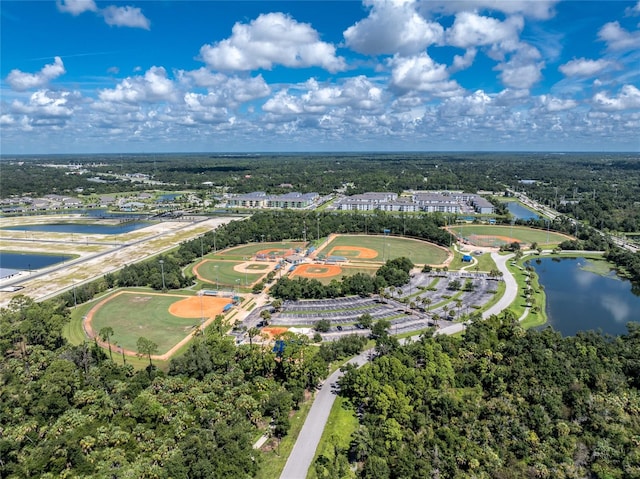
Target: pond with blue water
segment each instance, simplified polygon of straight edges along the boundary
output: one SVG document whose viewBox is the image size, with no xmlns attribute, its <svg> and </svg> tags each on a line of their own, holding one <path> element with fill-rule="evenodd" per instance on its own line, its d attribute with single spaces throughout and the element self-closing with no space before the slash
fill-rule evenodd
<svg viewBox="0 0 640 479">
<path fill-rule="evenodd" d="M 4 227 L 0 229 L 6 230 L 30 232 L 43 232 L 62 233 L 85 234 L 93 234 L 114 235 L 127 233 L 147 227 L 155 223 L 144 221 L 127 221 L 122 223 L 116 224 L 84 223 L 55 223 L 45 224 L 23 225 Z"/>
<path fill-rule="evenodd" d="M 66 255 L 55 255 L 28 253 L 6 252 L 0 251 L 0 269 L 21 270 L 35 270 L 44 268 L 72 259 L 74 256 Z"/>
<path fill-rule="evenodd" d="M 517 219 L 521 219 L 525 220 L 532 219 L 538 219 L 541 217 L 533 211 L 525 207 L 521 204 L 517 202 L 507 202 L 506 205 L 509 212 Z"/>
<path fill-rule="evenodd" d="M 540 328 L 551 326 L 566 336 L 575 335 L 578 331 L 598 330 L 606 334 L 618 335 L 627 333 L 626 322 L 640 322 L 640 296 L 632 291 L 632 284 L 627 280 L 619 278 L 613 272 L 606 276 L 584 270 L 587 260 L 583 258 L 541 258 L 531 263 L 539 277 L 539 283 L 544 286 L 546 297 L 546 313 L 549 321 Z"/>
</svg>

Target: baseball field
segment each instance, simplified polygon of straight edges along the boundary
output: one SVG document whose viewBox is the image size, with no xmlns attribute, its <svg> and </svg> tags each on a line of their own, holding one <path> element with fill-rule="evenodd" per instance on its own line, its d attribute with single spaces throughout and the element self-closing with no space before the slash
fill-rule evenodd
<svg viewBox="0 0 640 479">
<path fill-rule="evenodd" d="M 116 351 L 116 345 L 131 353 L 137 353 L 137 340 L 142 336 L 158 344 L 158 355 L 164 354 L 189 335 L 204 321 L 222 313 L 225 306 L 230 303 L 232 299 L 207 296 L 192 296 L 133 291 L 120 291 L 102 300 L 88 312 L 84 321 L 85 331 L 93 338 L 105 327 L 111 327 L 114 333 L 110 340 L 113 350 Z"/>
<path fill-rule="evenodd" d="M 451 232 L 468 243 L 477 246 L 497 247 L 514 242 L 518 242 L 524 245 L 528 246 L 535 242 L 539 245 L 552 247 L 568 239 L 573 239 L 572 237 L 564 234 L 540 229 L 536 229 L 523 226 L 499 225 L 479 225 L 471 224 L 469 225 L 460 225 L 446 228 Z"/>
<path fill-rule="evenodd" d="M 343 257 L 354 262 L 362 262 L 383 263 L 388 260 L 400 257 L 406 257 L 416 264 L 424 264 L 437 265 L 444 264 L 450 257 L 450 252 L 445 248 L 427 242 L 409 238 L 390 236 L 356 235 L 335 235 L 331 241 L 318 252 L 328 257 L 333 256 Z"/>
</svg>

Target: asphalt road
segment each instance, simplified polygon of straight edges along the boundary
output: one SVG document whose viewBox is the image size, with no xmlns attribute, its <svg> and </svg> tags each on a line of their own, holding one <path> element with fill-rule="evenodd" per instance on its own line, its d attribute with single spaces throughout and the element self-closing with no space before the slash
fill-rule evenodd
<svg viewBox="0 0 640 479">
<path fill-rule="evenodd" d="M 344 374 L 338 369 L 325 380 L 316 397 L 280 477 L 280 479 L 304 479 L 311 464 L 334 402 L 336 397 L 337 381 Z M 368 350 L 353 358 L 347 362 L 360 366 L 366 363 L 371 350 Z"/>
</svg>

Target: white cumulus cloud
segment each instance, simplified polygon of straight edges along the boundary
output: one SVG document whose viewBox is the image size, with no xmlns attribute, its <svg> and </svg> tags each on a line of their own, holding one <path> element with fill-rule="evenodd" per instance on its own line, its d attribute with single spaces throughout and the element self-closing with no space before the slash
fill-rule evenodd
<svg viewBox="0 0 640 479">
<path fill-rule="evenodd" d="M 295 68 L 318 66 L 332 72 L 343 71 L 346 66 L 344 58 L 336 56 L 335 46 L 320 40 L 317 32 L 308 24 L 299 22 L 287 15 L 278 12 L 261 15 L 248 24 L 236 23 L 233 28 L 231 37 L 211 45 L 201 46 L 200 55 L 207 65 L 214 69 L 220 70 L 243 71 L 259 69 L 271 69 L 275 64 Z"/>
<path fill-rule="evenodd" d="M 519 43 L 516 47 L 516 49 L 509 60 L 500 64 L 495 67 L 496 70 L 501 71 L 500 77 L 504 85 L 511 88 L 520 89 L 528 89 L 538 82 L 542 77 L 541 71 L 545 65 L 541 60 L 541 53 L 534 47 L 525 43 Z"/>
<path fill-rule="evenodd" d="M 243 78 L 216 73 L 211 72 L 205 68 L 201 68 L 193 71 L 179 71 L 180 80 L 190 85 L 193 83 L 199 87 L 206 87 L 209 91 L 211 98 L 216 98 L 216 104 L 232 108 L 247 102 L 268 96 L 272 91 L 261 75 L 255 77 Z"/>
<path fill-rule="evenodd" d="M 482 16 L 474 12 L 465 12 L 458 13 L 452 26 L 446 30 L 446 35 L 447 43 L 453 46 L 464 48 L 469 48 L 479 46 L 484 46 L 507 42 L 516 42 L 524 25 L 523 17 L 517 16 L 510 17 L 503 21 L 492 17 Z"/>
<path fill-rule="evenodd" d="M 101 11 L 106 23 L 111 26 L 125 27 L 140 28 L 148 30 L 150 29 L 150 23 L 149 19 L 145 17 L 140 8 L 129 6 L 118 7 L 112 4 Z"/>
<path fill-rule="evenodd" d="M 568 110 L 575 108 L 578 104 L 576 100 L 570 99 L 563 99 L 555 97 L 551 95 L 542 95 L 538 97 L 538 100 L 545 111 L 552 113 Z"/>
<path fill-rule="evenodd" d="M 610 62 L 604 59 L 594 60 L 580 58 L 569 61 L 558 68 L 565 76 L 591 76 L 600 72 L 609 66 Z"/>
<path fill-rule="evenodd" d="M 630 32 L 621 27 L 619 21 L 613 21 L 605 24 L 598 33 L 598 37 L 607 44 L 607 48 L 614 51 L 621 50 L 637 49 L 640 48 L 640 30 Z"/>
<path fill-rule="evenodd" d="M 343 34 L 346 41 L 347 46 L 357 52 L 369 55 L 390 54 L 398 53 L 404 55 L 417 54 L 431 44 L 437 44 L 442 41 L 444 30 L 442 26 L 438 23 L 426 21 L 416 10 L 413 2 L 397 2 L 385 0 L 371 2 L 373 7 L 368 17 L 348 28 Z"/>
<path fill-rule="evenodd" d="M 394 88 L 404 92 L 412 91 L 423 92 L 430 92 L 438 96 L 447 96 L 460 88 L 456 81 L 450 81 L 446 65 L 437 63 L 425 53 L 411 57 L 404 57 L 396 56 L 388 62 L 392 69 L 390 84 Z"/>
<path fill-rule="evenodd" d="M 454 56 L 453 63 L 449 69 L 450 72 L 455 72 L 469 68 L 472 65 L 478 51 L 474 48 L 466 49 L 464 56 L 456 55 Z"/>
<path fill-rule="evenodd" d="M 632 109 L 640 109 L 640 90 L 632 85 L 624 85 L 617 96 L 610 97 L 606 92 L 600 92 L 594 95 L 593 99 L 593 103 L 596 108 L 600 110 L 612 111 L 616 111 Z"/>
<path fill-rule="evenodd" d="M 166 70 L 162 67 L 153 66 L 145 72 L 144 76 L 130 77 L 123 80 L 113 89 L 108 89 L 100 90 L 98 95 L 100 100 L 107 102 L 126 103 L 135 104 L 143 102 L 177 101 L 177 92 L 173 81 L 167 78 Z"/>
<path fill-rule="evenodd" d="M 60 57 L 56 56 L 54 59 L 54 63 L 45 65 L 39 72 L 33 73 L 25 73 L 17 69 L 12 70 L 7 77 L 6 80 L 13 90 L 21 91 L 33 88 L 40 88 L 44 86 L 50 81 L 60 76 L 65 73 L 65 70 L 63 62 Z"/>
<path fill-rule="evenodd" d="M 98 9 L 94 1 L 95 0 L 58 0 L 56 3 L 57 7 L 60 12 L 69 13 L 72 15 L 76 16 L 86 11 L 96 12 Z"/>
</svg>

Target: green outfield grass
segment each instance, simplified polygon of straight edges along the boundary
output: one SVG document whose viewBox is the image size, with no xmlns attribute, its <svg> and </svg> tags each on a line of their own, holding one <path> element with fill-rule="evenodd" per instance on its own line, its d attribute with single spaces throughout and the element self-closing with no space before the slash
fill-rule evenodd
<svg viewBox="0 0 640 479">
<path fill-rule="evenodd" d="M 241 261 L 226 261 L 206 260 L 201 264 L 194 265 L 193 270 L 206 281 L 214 285 L 229 287 L 234 287 L 237 285 L 236 281 L 240 279 L 240 286 L 250 285 L 257 281 L 269 271 L 271 265 L 267 263 L 263 265 L 255 265 L 256 267 L 264 265 L 264 269 L 257 269 L 255 273 L 246 273 L 234 271 L 234 267 L 244 263 Z"/>
<path fill-rule="evenodd" d="M 95 312 L 92 322 L 93 330 L 97 333 L 103 328 L 109 326 L 115 331 L 110 341 L 112 345 L 118 344 L 128 350 L 137 351 L 137 340 L 141 337 L 145 337 L 158 345 L 158 354 L 164 354 L 185 337 L 190 334 L 194 327 L 200 324 L 200 319 L 194 318 L 179 318 L 169 313 L 168 309 L 170 305 L 187 297 L 175 295 L 153 295 L 142 292 L 120 294 L 114 296 L 105 303 Z"/>
<path fill-rule="evenodd" d="M 231 248 L 218 252 L 216 256 L 220 256 L 226 259 L 252 259 L 258 252 L 263 250 L 272 251 L 277 254 L 281 254 L 285 252 L 299 248 L 305 251 L 305 243 L 301 242 L 266 242 L 262 243 L 254 243 Z"/>
<path fill-rule="evenodd" d="M 355 261 L 373 262 L 382 263 L 387 260 L 402 257 L 410 258 L 413 263 L 420 264 L 442 264 L 448 257 L 448 252 L 446 249 L 424 241 L 417 240 L 406 238 L 390 236 L 352 235 L 337 235 L 321 252 L 327 256 L 331 250 L 336 249 L 335 254 L 340 254 L 340 250 L 348 250 L 348 246 L 367 248 L 377 252 L 376 258 L 363 258 L 355 256 L 349 257 Z"/>
<path fill-rule="evenodd" d="M 482 225 L 469 224 L 450 227 L 448 229 L 456 235 L 465 238 L 469 238 L 473 235 L 508 238 L 511 238 L 523 244 L 529 245 L 535 242 L 542 246 L 554 246 L 568 239 L 573 239 L 572 237 L 551 231 L 520 226 Z"/>
</svg>

